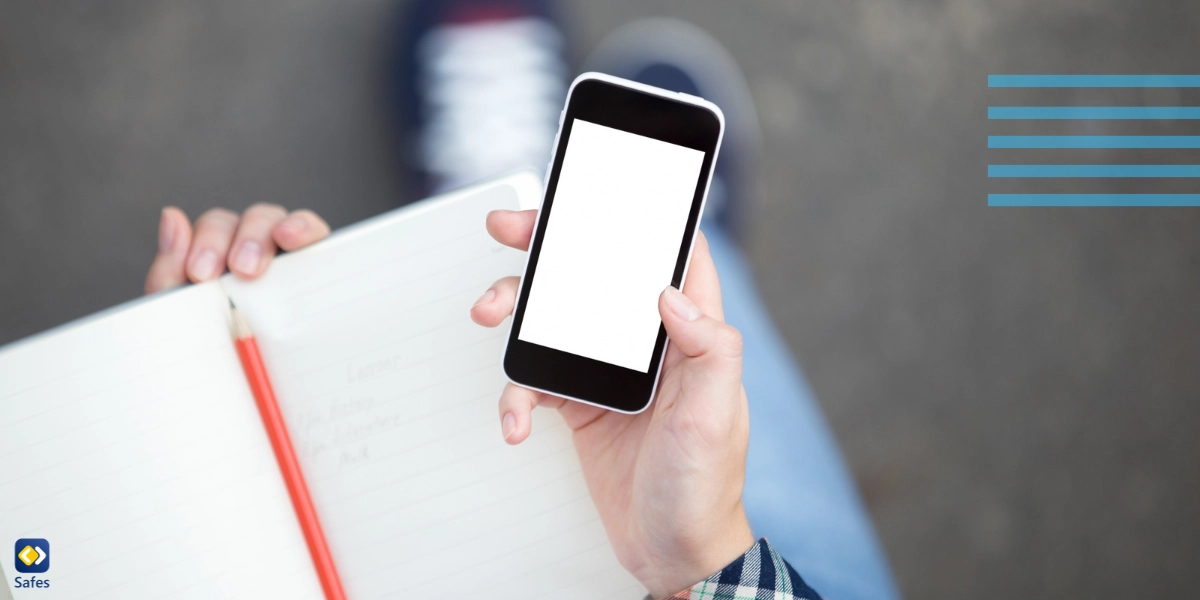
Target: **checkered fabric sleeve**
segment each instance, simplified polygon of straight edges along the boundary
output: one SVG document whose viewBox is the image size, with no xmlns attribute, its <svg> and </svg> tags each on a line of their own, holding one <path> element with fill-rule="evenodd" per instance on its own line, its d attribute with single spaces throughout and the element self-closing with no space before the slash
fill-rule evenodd
<svg viewBox="0 0 1200 600">
<path fill-rule="evenodd" d="M 781 556 L 762 538 L 751 549 L 718 572 L 688 589 L 677 593 L 666 600 L 822 600 L 819 596 Z"/>
</svg>

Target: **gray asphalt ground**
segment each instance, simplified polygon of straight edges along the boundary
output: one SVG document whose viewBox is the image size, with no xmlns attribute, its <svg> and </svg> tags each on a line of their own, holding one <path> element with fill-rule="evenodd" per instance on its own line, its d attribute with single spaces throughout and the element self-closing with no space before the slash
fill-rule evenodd
<svg viewBox="0 0 1200 600">
<path fill-rule="evenodd" d="M 985 164 L 1031 162 L 1198 163 L 1198 151 L 987 151 L 988 133 L 1200 133 L 1200 123 L 988 123 L 988 104 L 1200 104 L 1200 90 L 988 90 L 988 73 L 1197 73 L 1200 2 L 1158 0 L 866 0 L 620 1 L 568 3 L 581 53 L 616 26 L 639 16 L 673 14 L 705 27 L 730 48 L 747 73 L 766 131 L 758 188 L 751 198 L 747 245 L 767 303 L 808 375 L 849 458 L 905 595 L 911 598 L 1194 597 L 1200 544 L 1200 310 L 1200 212 L 1190 209 L 1002 209 L 985 207 L 987 191 L 1200 191 L 1196 181 L 987 181 Z M 312 0 L 169 2 L 56 2 L 7 0 L 0 13 L 0 342 L 10 341 L 137 296 L 154 247 L 159 206 L 175 203 L 194 216 L 207 207 L 266 201 L 316 209 L 338 227 L 382 211 L 409 197 L 387 97 L 389 55 L 398 9 L 392 2 Z"/>
</svg>

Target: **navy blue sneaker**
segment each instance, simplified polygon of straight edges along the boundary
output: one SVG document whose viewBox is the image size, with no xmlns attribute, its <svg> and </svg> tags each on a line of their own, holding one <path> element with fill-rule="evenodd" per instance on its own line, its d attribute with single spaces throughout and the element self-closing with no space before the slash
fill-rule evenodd
<svg viewBox="0 0 1200 600">
<path fill-rule="evenodd" d="M 728 233 L 736 237 L 742 229 L 751 182 L 747 172 L 759 148 L 761 136 L 754 104 L 744 77 L 730 54 L 706 32 L 688 23 L 668 18 L 649 18 L 630 23 L 610 33 L 585 62 L 586 69 L 607 73 L 669 90 L 700 96 L 720 106 L 726 117 L 726 131 L 710 190 L 703 223 L 720 225 Z"/>
<path fill-rule="evenodd" d="M 566 40 L 557 14 L 548 0 L 417 0 L 408 7 L 399 53 L 398 82 L 403 115 L 402 132 L 406 153 L 423 193 L 434 193 L 455 188 L 523 167 L 543 171 L 557 127 L 557 118 L 564 101 L 569 74 Z"/>
</svg>

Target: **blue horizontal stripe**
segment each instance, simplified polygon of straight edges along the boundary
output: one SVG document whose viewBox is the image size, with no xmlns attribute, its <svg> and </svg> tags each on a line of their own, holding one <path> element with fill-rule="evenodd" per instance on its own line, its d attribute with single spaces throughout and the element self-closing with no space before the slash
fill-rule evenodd
<svg viewBox="0 0 1200 600">
<path fill-rule="evenodd" d="M 1097 165 L 1064 164 L 1060 165 L 988 165 L 988 178 L 1185 178 L 1200 177 L 1200 165 Z"/>
<path fill-rule="evenodd" d="M 988 148 L 1016 148 L 1037 149 L 1060 148 L 1072 149 L 1145 148 L 1179 149 L 1188 148 L 1200 148 L 1200 136 L 988 136 Z"/>
<path fill-rule="evenodd" d="M 1200 194 L 988 194 L 988 206 L 1029 207 L 1200 207 Z"/>
<path fill-rule="evenodd" d="M 1177 119 L 1200 119 L 1200 107 L 1182 106 L 1148 107 L 1108 107 L 1090 106 L 1068 107 L 1036 107 L 1002 106 L 1004 107 L 988 107 L 988 119 L 997 120 L 1014 119 L 1049 120 L 1072 119 L 1160 119 L 1166 120 Z"/>
<path fill-rule="evenodd" d="M 1163 88 L 1177 87 L 1181 88 L 1200 87 L 1200 75 L 988 75 L 988 87 L 993 88 Z"/>
</svg>

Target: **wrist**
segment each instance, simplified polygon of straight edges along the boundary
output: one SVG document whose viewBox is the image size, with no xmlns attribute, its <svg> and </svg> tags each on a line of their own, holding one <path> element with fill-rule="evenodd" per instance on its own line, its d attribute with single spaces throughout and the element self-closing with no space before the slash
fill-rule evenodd
<svg viewBox="0 0 1200 600">
<path fill-rule="evenodd" d="M 646 587 L 652 598 L 658 599 L 665 598 L 684 590 L 720 571 L 748 551 L 756 542 L 740 503 L 734 515 L 725 520 L 726 525 L 704 537 L 704 542 L 682 543 L 677 551 L 659 559 L 648 561 L 641 573 L 634 574 Z"/>
</svg>

